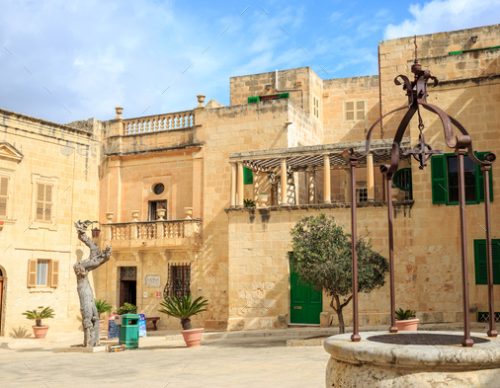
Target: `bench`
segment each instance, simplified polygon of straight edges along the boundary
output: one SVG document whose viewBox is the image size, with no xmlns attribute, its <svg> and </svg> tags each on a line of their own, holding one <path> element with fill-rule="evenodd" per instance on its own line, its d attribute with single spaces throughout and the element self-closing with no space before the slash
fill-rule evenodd
<svg viewBox="0 0 500 388">
<path fill-rule="evenodd" d="M 157 331 L 157 323 L 160 319 L 160 317 L 146 317 L 146 325 L 151 324 L 152 324 L 154 332 L 155 331 Z"/>
</svg>

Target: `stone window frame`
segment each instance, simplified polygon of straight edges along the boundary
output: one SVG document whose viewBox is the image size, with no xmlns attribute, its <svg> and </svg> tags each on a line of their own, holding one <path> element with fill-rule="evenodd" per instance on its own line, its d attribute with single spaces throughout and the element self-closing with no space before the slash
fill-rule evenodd
<svg viewBox="0 0 500 388">
<path fill-rule="evenodd" d="M 58 184 L 59 178 L 54 176 L 50 177 L 34 173 L 32 176 L 32 204 L 31 223 L 30 228 L 33 229 L 45 228 L 51 230 L 57 230 L 58 194 Z M 51 209 L 50 220 L 43 220 L 37 219 L 38 188 L 39 184 L 52 186 L 51 195 Z"/>
<path fill-rule="evenodd" d="M 360 121 L 366 119 L 366 114 L 367 100 L 348 100 L 344 102 L 344 121 Z M 363 109 L 359 108 L 359 103 L 363 103 Z M 352 118 L 348 117 L 349 114 L 352 114 Z M 352 104 L 352 107 L 348 107 L 349 104 Z"/>
</svg>

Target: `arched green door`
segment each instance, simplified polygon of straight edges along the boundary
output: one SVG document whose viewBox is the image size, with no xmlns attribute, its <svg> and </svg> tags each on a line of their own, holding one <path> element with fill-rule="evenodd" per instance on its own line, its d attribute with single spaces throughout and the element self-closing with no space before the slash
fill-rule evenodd
<svg viewBox="0 0 500 388">
<path fill-rule="evenodd" d="M 311 285 L 303 281 L 295 269 L 295 264 L 292 254 L 290 254 L 290 299 L 291 303 L 290 310 L 290 322 L 294 324 L 320 324 L 320 314 L 322 311 L 322 292 L 317 290 Z"/>
</svg>

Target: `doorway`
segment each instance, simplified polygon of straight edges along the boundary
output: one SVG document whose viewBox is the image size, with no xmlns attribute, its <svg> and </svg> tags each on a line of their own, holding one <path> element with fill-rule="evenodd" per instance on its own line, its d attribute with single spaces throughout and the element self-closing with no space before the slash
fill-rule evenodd
<svg viewBox="0 0 500 388">
<path fill-rule="evenodd" d="M 290 265 L 290 323 L 295 324 L 303 324 L 316 325 L 320 323 L 320 315 L 322 311 L 322 291 L 318 291 L 310 284 L 303 281 L 296 270 L 296 264 L 292 254 L 289 255 Z"/>
<path fill-rule="evenodd" d="M 137 281 L 136 283 L 137 276 L 137 267 L 119 267 L 119 306 L 121 306 L 125 303 L 130 303 L 137 306 Z"/>
<path fill-rule="evenodd" d="M 167 201 L 165 200 L 162 200 L 158 201 L 149 201 L 148 205 L 148 220 L 150 221 L 154 221 L 158 220 L 157 211 L 157 210 L 161 209 L 165 210 L 165 216 L 163 217 L 166 221 L 167 217 L 167 213 L 166 215 L 167 207 Z"/>
<path fill-rule="evenodd" d="M 5 271 L 1 266 L 0 269 L 0 336 L 4 336 L 4 328 L 5 308 L 6 285 L 6 275 Z"/>
</svg>

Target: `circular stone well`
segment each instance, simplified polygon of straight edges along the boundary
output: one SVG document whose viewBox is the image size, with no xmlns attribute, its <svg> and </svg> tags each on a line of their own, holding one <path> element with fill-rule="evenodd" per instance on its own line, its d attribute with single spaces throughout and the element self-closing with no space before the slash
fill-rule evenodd
<svg viewBox="0 0 500 388">
<path fill-rule="evenodd" d="M 418 332 L 402 332 L 395 334 L 384 332 L 361 332 L 361 342 L 351 342 L 350 333 L 329 337 L 324 343 L 325 349 L 331 356 L 327 366 L 326 377 L 326 387 L 423 387 L 500 387 L 500 339 L 489 338 L 484 334 L 474 332 L 472 336 L 475 343 L 473 347 L 462 347 L 463 332 L 426 331 Z"/>
</svg>

